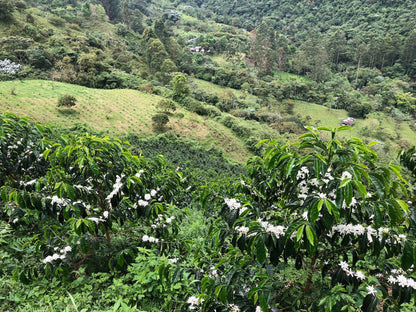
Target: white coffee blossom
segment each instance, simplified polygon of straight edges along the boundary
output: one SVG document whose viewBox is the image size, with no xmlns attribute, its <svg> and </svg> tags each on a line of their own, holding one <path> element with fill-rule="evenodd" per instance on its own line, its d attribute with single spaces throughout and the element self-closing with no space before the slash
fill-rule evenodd
<svg viewBox="0 0 416 312">
<path fill-rule="evenodd" d="M 101 218 L 94 217 L 91 217 L 87 218 L 87 219 L 92 221 L 98 224 L 100 222 L 104 222 L 105 220 Z"/>
<path fill-rule="evenodd" d="M 195 297 L 196 296 L 190 296 L 192 297 L 188 298 L 187 303 L 190 304 L 190 309 L 193 310 L 197 309 L 204 301 L 204 299 Z"/>
<path fill-rule="evenodd" d="M 341 180 L 343 180 L 349 178 L 350 178 L 351 180 L 352 176 L 349 172 L 345 171 L 342 173 Z"/>
<path fill-rule="evenodd" d="M 142 200 L 141 199 L 138 201 L 138 205 L 144 207 L 146 207 L 148 205 L 148 201 Z"/>
<path fill-rule="evenodd" d="M 111 203 L 111 199 L 119 192 L 123 185 L 121 182 L 121 181 L 124 176 L 125 175 L 118 176 L 117 174 L 116 179 L 116 181 L 114 185 L 113 184 L 113 189 L 110 194 L 106 197 L 106 201 L 109 203 L 109 207 L 112 208 Z"/>
<path fill-rule="evenodd" d="M 239 312 L 240 310 L 240 309 L 237 305 L 233 304 L 229 304 L 228 307 L 229 307 L 231 312 Z"/>
<path fill-rule="evenodd" d="M 248 227 L 242 226 L 238 226 L 234 229 L 238 232 L 245 235 L 248 233 L 249 229 Z"/>
<path fill-rule="evenodd" d="M 286 227 L 282 226 L 276 226 L 272 225 L 266 221 L 262 221 L 260 218 L 256 220 L 263 228 L 266 232 L 274 233 L 277 238 L 278 238 L 285 235 Z"/>
<path fill-rule="evenodd" d="M 157 243 L 159 242 L 159 239 L 146 235 L 145 234 L 142 238 L 143 243 L 144 242 Z"/>
<path fill-rule="evenodd" d="M 65 200 L 60 198 L 55 195 L 50 199 L 52 199 L 51 203 L 52 205 L 56 203 L 56 204 L 61 205 L 65 205 L 67 204 Z"/>
<path fill-rule="evenodd" d="M 363 272 L 361 271 L 356 271 L 355 274 L 354 274 L 357 279 L 364 280 L 365 278 L 365 276 Z"/>
<path fill-rule="evenodd" d="M 225 198 L 224 200 L 228 207 L 232 210 L 237 210 L 241 208 L 241 203 L 239 203 L 236 199 L 232 198 L 231 199 L 229 198 Z"/>
</svg>

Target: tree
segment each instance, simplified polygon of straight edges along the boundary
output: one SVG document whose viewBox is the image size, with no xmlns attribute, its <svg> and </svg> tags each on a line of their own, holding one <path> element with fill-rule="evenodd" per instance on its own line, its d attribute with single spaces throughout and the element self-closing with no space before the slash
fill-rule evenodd
<svg viewBox="0 0 416 312">
<path fill-rule="evenodd" d="M 187 80 L 185 76 L 181 74 L 179 74 L 173 78 L 173 84 L 172 82 L 173 92 L 173 100 L 177 102 L 182 102 L 185 98 L 190 92 L 190 87 L 187 83 Z"/>
<path fill-rule="evenodd" d="M 13 18 L 13 12 L 15 8 L 15 7 L 12 1 L 8 0 L 0 0 L 0 21 L 8 22 L 12 20 Z"/>
<path fill-rule="evenodd" d="M 147 63 L 151 72 L 154 73 L 160 71 L 161 66 L 163 63 L 168 57 L 168 55 L 162 42 L 158 39 L 149 39 L 149 40 L 146 45 L 145 49 L 145 54 L 147 62 Z"/>
<path fill-rule="evenodd" d="M 166 84 L 172 79 L 171 74 L 178 71 L 177 67 L 171 59 L 165 59 L 162 64 L 160 68 L 160 71 L 161 81 Z"/>
</svg>

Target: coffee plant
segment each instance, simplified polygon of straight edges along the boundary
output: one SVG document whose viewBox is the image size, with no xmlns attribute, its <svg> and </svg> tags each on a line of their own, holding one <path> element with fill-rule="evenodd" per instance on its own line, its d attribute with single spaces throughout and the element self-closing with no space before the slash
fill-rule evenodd
<svg viewBox="0 0 416 312">
<path fill-rule="evenodd" d="M 406 182 L 402 176 L 400 167 L 392 163 L 385 167 L 377 163 L 377 154 L 370 148 L 374 143 L 366 144 L 355 137 L 343 143 L 336 139 L 336 132 L 350 128 L 346 126 L 337 129 L 321 128 L 309 130 L 298 143 L 279 146 L 273 140 L 268 142 L 268 148 L 263 157 L 252 157 L 248 163 L 248 176 L 239 182 L 229 186 L 225 197 L 211 198 L 216 204 L 220 216 L 211 228 L 210 243 L 213 251 L 212 270 L 202 281 L 201 286 L 204 310 L 211 311 L 219 304 L 235 304 L 245 311 L 278 311 L 293 307 L 302 311 L 373 311 L 377 309 L 396 311 L 401 304 L 415 299 L 416 284 L 414 270 L 416 250 L 414 246 L 415 215 L 408 198 Z M 331 139 L 324 142 L 319 132 L 328 132 Z"/>
</svg>

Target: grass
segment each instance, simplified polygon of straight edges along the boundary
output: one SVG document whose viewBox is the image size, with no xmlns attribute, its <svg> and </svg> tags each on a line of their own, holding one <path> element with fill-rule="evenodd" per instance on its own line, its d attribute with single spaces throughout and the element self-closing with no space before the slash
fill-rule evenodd
<svg viewBox="0 0 416 312">
<path fill-rule="evenodd" d="M 157 112 L 155 105 L 162 97 L 133 90 L 117 89 L 113 90 L 93 89 L 64 83 L 39 80 L 26 80 L 20 81 L 14 81 L 0 82 L 0 110 L 7 111 L 23 116 L 29 116 L 42 123 L 48 123 L 56 126 L 70 128 L 80 123 L 85 124 L 96 131 L 113 136 L 122 136 L 130 133 L 134 133 L 143 138 L 156 135 L 153 130 L 151 117 Z M 179 119 L 174 113 L 170 118 L 169 126 L 171 132 L 182 137 L 199 141 L 203 145 L 207 147 L 213 146 L 222 147 L 225 153 L 231 158 L 240 162 L 245 162 L 249 154 L 241 140 L 233 134 L 231 130 L 219 123 L 202 117 L 179 107 L 175 113 L 181 113 L 185 116 Z M 78 102 L 72 109 L 57 109 L 58 97 L 64 94 L 74 95 Z"/>
<path fill-rule="evenodd" d="M 305 82 L 310 82 L 314 81 L 308 78 L 307 77 L 289 73 L 287 72 L 279 71 L 275 73 L 274 77 L 283 82 L 285 82 L 293 80 L 299 80 Z"/>
<path fill-rule="evenodd" d="M 201 79 L 193 78 L 191 80 L 190 78 L 190 83 L 195 85 L 198 89 L 202 90 L 208 93 L 219 95 L 220 94 L 224 91 L 227 90 L 231 90 L 235 95 L 238 99 L 242 95 L 242 91 L 240 90 L 234 89 L 227 87 L 220 86 L 213 83 Z M 244 101 L 248 107 L 256 107 L 257 96 L 250 94 L 249 93 Z"/>
</svg>

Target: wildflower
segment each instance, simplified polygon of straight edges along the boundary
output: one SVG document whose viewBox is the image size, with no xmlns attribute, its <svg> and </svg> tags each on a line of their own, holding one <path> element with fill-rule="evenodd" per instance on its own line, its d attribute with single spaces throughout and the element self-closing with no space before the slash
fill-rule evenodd
<svg viewBox="0 0 416 312">
<path fill-rule="evenodd" d="M 376 289 L 372 286 L 370 285 L 371 286 L 367 286 L 366 288 L 368 292 L 367 294 L 370 294 L 375 296 L 377 293 Z"/>
<path fill-rule="evenodd" d="M 153 189 L 152 191 L 151 189 L 150 195 L 153 197 L 155 197 L 157 193 L 157 191 Z"/>
<path fill-rule="evenodd" d="M 147 201 L 151 200 L 151 195 L 149 194 L 145 194 L 144 199 Z"/>
<path fill-rule="evenodd" d="M 173 264 L 177 263 L 179 259 L 177 258 L 171 258 L 173 259 L 169 259 L 167 260 Z"/>
<path fill-rule="evenodd" d="M 255 312 L 262 312 L 262 310 L 260 306 L 257 306 Z"/>
<path fill-rule="evenodd" d="M 228 306 L 231 310 L 231 312 L 239 312 L 240 310 L 238 306 L 234 304 L 229 304 Z"/>
<path fill-rule="evenodd" d="M 108 211 L 104 211 L 103 214 L 104 218 L 107 219 L 109 214 L 109 212 Z"/>
</svg>

